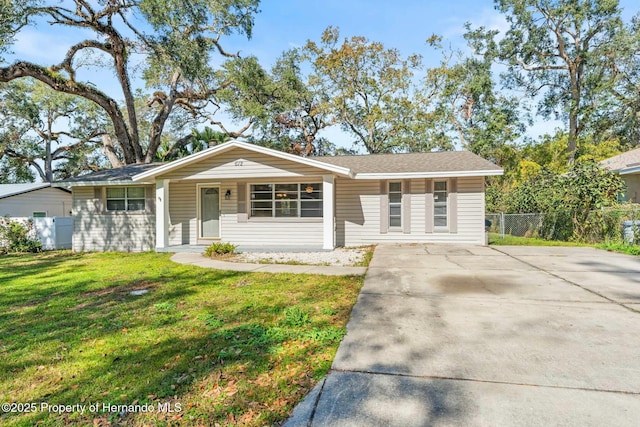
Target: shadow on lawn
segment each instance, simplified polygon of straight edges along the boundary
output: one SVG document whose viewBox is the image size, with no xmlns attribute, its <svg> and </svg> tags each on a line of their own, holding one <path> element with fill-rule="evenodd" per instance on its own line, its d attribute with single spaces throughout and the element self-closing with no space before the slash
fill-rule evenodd
<svg viewBox="0 0 640 427">
<path fill-rule="evenodd" d="M 265 408 L 270 405 L 276 383 L 262 383 L 250 379 L 273 375 L 270 369 L 276 361 L 278 349 L 296 337 L 295 332 L 288 331 L 276 325 L 270 326 L 252 321 L 247 321 L 235 326 L 208 327 L 203 323 L 203 327 L 197 331 L 184 330 L 184 333 L 163 334 L 162 339 L 152 340 L 138 339 L 136 345 L 124 345 L 97 358 L 92 356 L 91 368 L 67 378 L 54 378 L 59 384 L 50 391 L 30 396 L 30 401 L 54 404 L 72 404 L 81 402 L 120 405 L 151 403 L 157 408 L 158 403 L 181 402 L 184 412 L 181 416 L 194 417 L 190 424 L 207 423 L 216 419 L 223 423 L 231 412 L 240 415 L 248 409 L 245 393 L 234 394 L 239 388 L 247 390 Z M 6 422 L 19 417 L 31 423 L 47 418 L 69 425 L 90 425 L 94 418 L 106 417 L 117 425 L 129 425 L 131 418 L 147 417 L 139 414 L 119 415 L 102 413 L 72 416 L 39 413 L 30 415 L 4 414 Z M 293 405 L 304 396 L 313 383 L 313 377 L 297 378 L 297 383 L 286 395 Z M 307 352 L 317 351 L 313 343 L 304 347 L 299 345 L 289 357 L 303 359 Z M 0 361 L 0 371 L 20 373 L 33 363 L 12 366 Z M 276 413 L 270 415 L 269 424 L 287 417 L 290 407 L 282 406 Z M 64 370 L 66 359 L 45 368 L 57 371 Z M 106 332 L 101 335 L 95 334 L 91 339 L 99 341 L 110 334 Z M 112 314 L 108 311 L 99 316 L 98 321 L 107 319 Z M 193 400 L 194 392 L 197 402 L 187 408 L 186 399 Z M 163 419 L 164 414 L 151 414 L 151 420 Z M 72 358 L 82 359 L 81 353 Z M 85 339 L 75 343 L 80 346 Z M 4 418 L 0 413 L 0 425 Z M 25 331 L 31 325 L 24 325 Z"/>
<path fill-rule="evenodd" d="M 274 383 L 256 384 L 248 379 L 271 375 L 274 364 L 283 363 L 278 351 L 289 342 L 300 338 L 302 332 L 283 327 L 275 321 L 287 305 L 286 301 L 265 300 L 260 286 L 253 287 L 248 273 L 213 270 L 159 263 L 146 274 L 107 272 L 112 284 L 99 282 L 104 275 L 88 275 L 89 271 L 97 269 L 90 261 L 61 266 L 63 261 L 82 257 L 67 253 L 66 257 L 39 260 L 35 257 L 25 260 L 13 277 L 48 274 L 47 269 L 77 273 L 68 282 L 40 287 L 19 285 L 30 282 L 17 279 L 7 287 L 8 292 L 0 292 L 0 385 L 0 398 L 7 400 L 17 399 L 54 404 L 72 404 L 82 402 L 120 404 L 178 401 L 182 398 L 196 403 L 189 414 L 207 425 L 212 418 L 224 421 L 229 412 L 240 414 L 248 409 L 246 398 L 225 389 L 230 382 L 244 376 L 244 383 L 238 386 L 254 390 L 265 389 L 261 408 L 267 407 L 281 385 Z M 30 414 L 0 414 L 0 423 L 32 424 L 47 417 L 45 424 L 91 425 L 96 414 L 82 415 Z M 313 353 L 320 344 L 307 342 L 286 350 L 292 360 L 301 360 Z M 298 380 L 302 385 L 287 386 L 286 399 L 300 399 L 314 380 L 309 376 Z M 106 414 L 116 425 L 148 415 L 129 415 L 122 417 Z M 270 424 L 286 416 L 290 407 L 284 405 L 268 416 L 278 418 L 263 423 Z M 131 295 L 131 290 L 147 289 L 148 293 L 139 296 Z"/>
</svg>

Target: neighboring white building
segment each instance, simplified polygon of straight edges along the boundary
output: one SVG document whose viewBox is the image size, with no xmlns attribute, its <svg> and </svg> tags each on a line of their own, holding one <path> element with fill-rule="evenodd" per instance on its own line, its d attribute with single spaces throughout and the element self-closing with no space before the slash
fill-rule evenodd
<svg viewBox="0 0 640 427">
<path fill-rule="evenodd" d="M 445 242 L 485 244 L 484 213 L 484 181 L 486 176 L 503 174 L 502 168 L 468 151 L 323 157 L 302 157 L 239 141 L 231 141 L 164 165 L 131 165 L 81 176 L 59 183 L 71 187 L 73 192 L 74 238 L 73 248 L 77 251 L 142 251 L 146 250 L 169 251 L 181 245 L 207 245 L 215 241 L 233 242 L 241 247 L 295 247 L 313 249 L 332 249 L 338 246 L 366 245 L 384 242 Z"/>
<path fill-rule="evenodd" d="M 52 217 L 56 216 L 60 217 L 71 216 L 72 204 L 72 198 L 71 191 L 60 187 L 53 187 L 48 183 L 29 183 L 25 184 L 0 184 L 0 216 L 21 217 Z"/>
</svg>

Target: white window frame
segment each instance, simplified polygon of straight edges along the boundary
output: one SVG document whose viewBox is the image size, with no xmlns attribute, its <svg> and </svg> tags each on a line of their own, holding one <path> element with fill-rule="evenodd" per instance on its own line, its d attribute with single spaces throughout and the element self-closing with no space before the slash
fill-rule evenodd
<svg viewBox="0 0 640 427">
<path fill-rule="evenodd" d="M 449 180 L 434 180 L 433 187 L 433 195 L 434 199 L 433 206 L 434 206 L 433 217 L 434 230 L 438 230 L 445 231 L 449 229 L 450 220 L 449 217 L 450 204 L 449 201 L 450 188 L 450 184 Z M 438 193 L 443 193 L 444 191 L 444 195 L 445 215 L 437 215 L 435 210 L 437 206 L 438 201 L 436 199 Z M 445 183 L 445 190 L 436 190 L 436 185 L 439 183 Z M 436 220 L 438 218 L 444 218 L 446 225 L 437 225 Z"/>
<path fill-rule="evenodd" d="M 322 181 L 318 182 L 308 181 L 310 182 L 286 182 L 250 183 L 248 187 L 248 193 L 249 197 L 247 209 L 249 217 L 258 220 L 290 220 L 294 219 L 299 220 L 317 220 L 323 218 L 323 202 L 324 198 Z M 296 185 L 296 199 L 289 199 L 297 202 L 296 216 L 276 216 L 277 208 L 276 208 L 278 200 L 276 196 L 276 185 Z M 320 202 L 319 216 L 301 216 L 302 212 L 302 206 L 305 201 Z M 253 200 L 254 188 L 259 185 L 271 185 L 271 199 L 267 199 Z M 271 216 L 254 216 L 254 202 L 271 202 Z M 319 199 L 303 199 L 302 196 L 306 189 L 305 185 L 318 185 L 317 192 L 321 194 Z"/>
<path fill-rule="evenodd" d="M 404 190 L 402 181 L 390 181 L 387 188 L 388 202 L 388 216 L 389 230 L 394 231 L 401 231 L 403 226 L 403 190 Z M 399 194 L 400 198 L 399 202 L 391 202 L 391 193 L 395 194 Z M 396 207 L 400 210 L 398 215 L 391 215 L 392 207 Z M 391 191 L 391 187 L 394 183 L 399 185 L 399 191 Z M 400 221 L 399 225 L 392 225 L 392 218 L 398 218 Z"/>
<path fill-rule="evenodd" d="M 147 192 L 145 186 L 114 186 L 110 187 L 105 187 L 105 191 L 104 195 L 105 199 L 105 208 L 107 212 L 119 212 L 134 213 L 146 212 L 146 200 Z M 125 200 L 124 209 L 109 209 L 109 200 Z M 109 189 L 125 189 L 125 194 L 123 198 L 109 197 Z M 143 198 L 135 197 L 128 197 L 128 190 L 131 188 L 142 189 L 143 193 Z M 143 207 L 140 209 L 129 209 L 129 200 L 143 200 Z"/>
</svg>

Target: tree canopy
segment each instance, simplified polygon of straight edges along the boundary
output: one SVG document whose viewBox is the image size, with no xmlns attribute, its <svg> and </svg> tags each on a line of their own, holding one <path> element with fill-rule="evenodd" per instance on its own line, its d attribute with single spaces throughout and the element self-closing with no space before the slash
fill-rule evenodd
<svg viewBox="0 0 640 427">
<path fill-rule="evenodd" d="M 626 49 L 614 43 L 617 33 L 623 29 L 620 9 L 617 0 L 496 0 L 496 9 L 502 13 L 510 26 L 497 46 L 496 57 L 507 64 L 509 70 L 502 76 L 508 88 L 521 88 L 531 97 L 541 96 L 538 111 L 545 117 L 556 116 L 568 120 L 567 154 L 570 163 L 575 159 L 579 136 L 588 129 L 604 95 L 612 86 L 607 67 L 618 48 Z"/>
<path fill-rule="evenodd" d="M 222 37 L 235 33 L 251 36 L 254 15 L 257 11 L 258 0 L 139 0 L 90 2 L 83 0 L 66 0 L 52 4 L 36 0 L 22 0 L 15 2 L 2 2 L 0 9 L 0 40 L 2 50 L 8 50 L 13 39 L 24 28 L 45 22 L 52 26 L 76 30 L 77 41 L 67 49 L 65 56 L 52 65 L 19 60 L 0 69 L 0 83 L 28 77 L 41 81 L 56 91 L 81 97 L 94 103 L 104 110 L 111 123 L 112 138 L 103 138 L 103 144 L 113 166 L 132 163 L 147 163 L 153 161 L 162 142 L 163 130 L 176 110 L 183 110 L 194 120 L 209 120 L 216 93 L 220 88 L 216 84 L 210 58 L 216 54 L 231 58 L 236 55 L 225 50 L 222 43 Z M 148 88 L 156 91 L 148 97 L 147 107 L 153 107 L 153 117 L 147 133 L 141 134 L 139 107 L 136 103 L 136 85 L 141 78 Z M 111 96 L 112 88 L 100 86 L 83 77 L 87 68 L 109 70 L 116 76 L 120 99 Z"/>
<path fill-rule="evenodd" d="M 0 92 L 0 121 L 4 124 L 0 133 L 0 156 L 27 165 L 36 171 L 41 181 L 49 182 L 74 176 L 84 171 L 91 170 L 101 167 L 106 159 L 101 154 L 101 138 L 106 132 L 106 119 L 99 108 L 94 104 L 82 98 L 53 91 L 40 82 L 30 79 L 21 79 L 4 86 Z"/>
</svg>

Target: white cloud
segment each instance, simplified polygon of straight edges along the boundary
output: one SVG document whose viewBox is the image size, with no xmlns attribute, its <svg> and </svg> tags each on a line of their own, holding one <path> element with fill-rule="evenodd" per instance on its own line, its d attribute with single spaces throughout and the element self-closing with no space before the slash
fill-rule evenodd
<svg viewBox="0 0 640 427">
<path fill-rule="evenodd" d="M 12 59 L 22 59 L 45 64 L 52 64 L 61 62 L 67 50 L 72 45 L 68 38 L 64 37 L 59 34 L 55 35 L 49 32 L 45 32 L 30 28 L 22 31 L 17 35 L 15 42 L 12 48 L 13 52 Z"/>
</svg>

